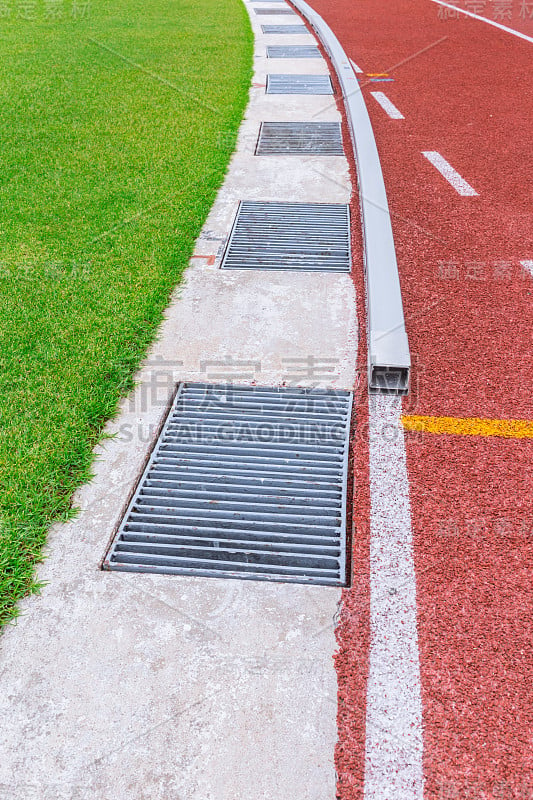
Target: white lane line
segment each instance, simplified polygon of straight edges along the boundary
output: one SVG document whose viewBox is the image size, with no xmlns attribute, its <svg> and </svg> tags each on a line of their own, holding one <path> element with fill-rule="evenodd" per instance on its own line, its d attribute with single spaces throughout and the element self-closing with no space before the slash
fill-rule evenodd
<svg viewBox="0 0 533 800">
<path fill-rule="evenodd" d="M 369 400 L 370 444 L 370 531 L 370 643 L 366 722 L 365 782 L 364 800 L 423 800 L 423 752 L 421 691 L 417 623 L 415 574 L 412 541 L 411 518 L 404 435 L 401 423 L 401 398 L 373 395 Z"/>
<path fill-rule="evenodd" d="M 370 93 L 388 115 L 391 119 L 404 119 L 404 116 L 383 92 L 377 91 Z"/>
<path fill-rule="evenodd" d="M 454 5 L 443 1 L 444 0 L 431 0 L 434 2 L 445 7 L 452 9 L 458 12 L 484 22 L 497 28 L 503 30 L 529 42 L 533 43 L 533 38 L 527 35 L 494 21 Z"/>
<path fill-rule="evenodd" d="M 519 262 L 530 274 L 532 278 L 533 276 L 533 260 L 523 260 Z"/>
<path fill-rule="evenodd" d="M 423 151 L 422 153 L 455 189 L 461 196 L 474 196 L 478 195 L 471 185 L 466 182 L 462 177 L 446 160 L 438 151 Z"/>
<path fill-rule="evenodd" d="M 363 70 L 351 59 L 349 59 L 351 64 L 353 68 L 356 73 L 363 73 Z"/>
</svg>

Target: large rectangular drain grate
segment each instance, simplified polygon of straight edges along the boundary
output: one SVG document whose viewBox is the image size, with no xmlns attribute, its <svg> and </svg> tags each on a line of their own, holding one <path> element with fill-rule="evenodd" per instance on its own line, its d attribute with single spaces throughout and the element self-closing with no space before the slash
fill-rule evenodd
<svg viewBox="0 0 533 800">
<path fill-rule="evenodd" d="M 267 58 L 290 58 L 321 58 L 321 54 L 319 48 L 315 45 L 289 45 L 287 46 L 281 45 L 275 46 L 267 46 Z"/>
<path fill-rule="evenodd" d="M 240 205 L 221 266 L 224 269 L 289 270 L 328 272 L 351 272 L 350 226 L 349 209 L 347 205 L 333 204 L 269 203 L 244 201 Z"/>
<path fill-rule="evenodd" d="M 291 35 L 308 34 L 309 32 L 305 25 L 301 24 L 295 25 L 263 25 L 261 26 L 263 34 L 287 34 Z"/>
<path fill-rule="evenodd" d="M 297 123 L 263 122 L 261 126 L 255 155 L 275 155 L 279 154 L 294 155 L 308 154 L 331 155 L 344 155 L 340 122 L 309 122 Z"/>
<path fill-rule="evenodd" d="M 272 74 L 267 76 L 266 94 L 285 94 L 328 95 L 333 94 L 333 89 L 330 77 L 323 75 L 302 75 L 280 74 Z"/>
<path fill-rule="evenodd" d="M 349 435 L 352 400 L 350 392 L 309 389 L 227 386 L 181 383 L 172 408 L 106 558 L 104 568 L 114 570 L 242 578 L 333 585 L 346 583 L 346 520 Z"/>
</svg>

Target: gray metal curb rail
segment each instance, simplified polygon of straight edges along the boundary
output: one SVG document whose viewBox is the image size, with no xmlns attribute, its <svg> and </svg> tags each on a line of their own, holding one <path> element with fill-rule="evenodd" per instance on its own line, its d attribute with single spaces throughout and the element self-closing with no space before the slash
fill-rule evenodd
<svg viewBox="0 0 533 800">
<path fill-rule="evenodd" d="M 293 5 L 310 23 L 330 56 L 341 86 L 357 166 L 363 231 L 367 302 L 368 346 L 368 377 L 370 389 L 399 394 L 408 394 L 411 363 L 390 214 L 379 156 L 367 108 L 355 74 L 349 60 L 335 35 L 319 14 L 303 0 L 289 0 Z"/>
</svg>

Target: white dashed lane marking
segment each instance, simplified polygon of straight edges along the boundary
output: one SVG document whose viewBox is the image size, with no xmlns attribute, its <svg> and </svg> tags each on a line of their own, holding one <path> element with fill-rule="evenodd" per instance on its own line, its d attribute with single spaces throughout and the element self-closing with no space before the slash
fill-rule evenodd
<svg viewBox="0 0 533 800">
<path fill-rule="evenodd" d="M 519 262 L 530 274 L 533 279 L 533 260 L 523 260 Z"/>
<path fill-rule="evenodd" d="M 375 91 L 377 92 L 371 92 L 371 94 L 388 115 L 391 119 L 404 119 L 404 116 L 383 92 Z"/>
<path fill-rule="evenodd" d="M 353 68 L 356 73 L 363 73 L 363 70 L 351 59 L 350 58 L 350 62 Z"/>
<path fill-rule="evenodd" d="M 459 174 L 439 152 L 435 151 L 424 151 L 422 153 L 441 174 L 453 187 L 460 196 L 474 196 L 478 195 L 477 191 Z"/>
<path fill-rule="evenodd" d="M 486 23 L 501 30 L 505 31 L 522 39 L 533 43 L 533 38 L 525 34 L 501 24 L 495 21 L 461 8 L 455 5 L 447 3 L 442 0 L 431 0 L 434 2 L 447 8 L 455 10 L 457 12 Z"/>
</svg>

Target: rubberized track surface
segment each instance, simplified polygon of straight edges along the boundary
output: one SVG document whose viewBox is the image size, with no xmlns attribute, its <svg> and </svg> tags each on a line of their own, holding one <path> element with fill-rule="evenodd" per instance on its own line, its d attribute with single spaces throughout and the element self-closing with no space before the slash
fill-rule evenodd
<svg viewBox="0 0 533 800">
<path fill-rule="evenodd" d="M 533 277 L 520 262 L 533 259 L 532 168 L 531 126 L 533 44 L 470 18 L 446 19 L 431 1 L 311 0 L 364 74 L 359 75 L 374 127 L 391 209 L 409 335 L 414 363 L 413 395 L 405 404 L 409 414 L 504 420 L 533 420 L 531 348 Z M 423 710 L 425 798 L 533 798 L 532 712 L 532 601 L 531 578 L 533 532 L 532 439 L 406 433 L 406 443 L 414 537 Z M 357 534 L 354 546 L 354 588 L 347 592 L 339 632 L 339 797 L 343 800 L 364 796 L 365 691 L 368 642 L 368 564 L 364 444 L 356 442 Z M 425 151 L 438 151 L 478 194 L 462 197 L 424 156 Z M 382 90 L 406 119 L 391 119 L 369 93 Z M 516 27 L 531 36 L 533 23 L 523 19 Z"/>
</svg>

